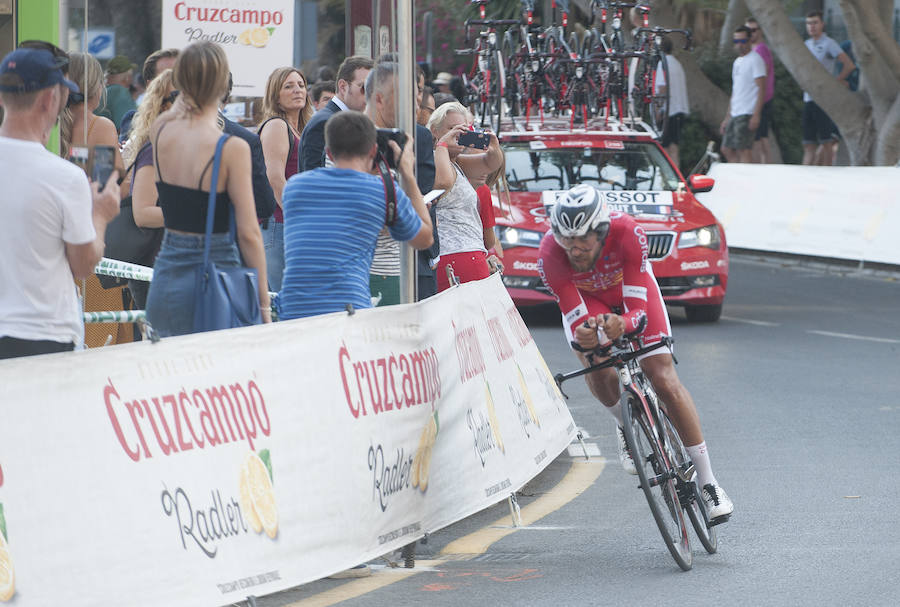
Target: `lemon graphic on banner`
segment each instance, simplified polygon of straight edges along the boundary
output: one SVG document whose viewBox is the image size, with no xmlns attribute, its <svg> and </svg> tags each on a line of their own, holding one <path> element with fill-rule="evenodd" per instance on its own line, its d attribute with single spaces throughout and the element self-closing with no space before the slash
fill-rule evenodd
<svg viewBox="0 0 900 607">
<path fill-rule="evenodd" d="M 496 415 L 495 407 L 489 384 L 485 379 L 486 400 L 485 402 L 488 413 L 489 421 L 494 440 L 501 452 L 505 453 L 505 447 L 500 432 L 499 420 Z"/>
<path fill-rule="evenodd" d="M 251 45 L 250 38 L 250 34 L 253 29 L 247 29 L 238 36 L 238 42 L 244 45 Z"/>
<path fill-rule="evenodd" d="M 247 512 L 248 521 L 255 532 L 265 531 L 266 535 L 272 539 L 276 537 L 278 529 L 278 516 L 273 487 L 269 469 L 261 457 L 255 453 L 250 453 L 241 468 L 239 493 L 242 508 Z M 268 457 L 268 451 L 262 451 L 264 455 Z"/>
<path fill-rule="evenodd" d="M 412 466 L 412 475 L 411 482 L 413 487 L 418 487 L 423 493 L 427 490 L 431 458 L 432 458 L 433 449 L 439 429 L 438 413 L 435 410 L 429 417 L 427 422 L 421 433 L 419 442 Z"/>
<path fill-rule="evenodd" d="M 241 467 L 239 489 L 239 501 L 241 509 L 245 515 L 248 523 L 254 532 L 258 533 L 262 531 L 262 524 L 253 507 L 250 491 L 249 480 L 249 470 L 246 461 Z"/>
<path fill-rule="evenodd" d="M 534 404 L 526 383 L 522 372 L 517 363 L 517 366 L 518 377 L 521 390 L 530 416 L 535 425 L 540 429 L 540 421 L 537 415 Z"/>
<path fill-rule="evenodd" d="M 250 30 L 249 36 L 249 40 L 252 45 L 258 48 L 266 46 L 271 36 L 270 32 L 267 28 L 257 27 Z"/>
<path fill-rule="evenodd" d="M 15 579 L 13 566 L 10 554 L 3 533 L 0 531 L 0 602 L 5 602 L 12 598 L 15 593 Z"/>
<path fill-rule="evenodd" d="M 542 367 L 550 381 L 554 393 L 559 401 L 564 402 L 563 396 L 556 382 L 556 380 L 550 370 L 542 356 L 538 353 L 537 355 Z"/>
</svg>

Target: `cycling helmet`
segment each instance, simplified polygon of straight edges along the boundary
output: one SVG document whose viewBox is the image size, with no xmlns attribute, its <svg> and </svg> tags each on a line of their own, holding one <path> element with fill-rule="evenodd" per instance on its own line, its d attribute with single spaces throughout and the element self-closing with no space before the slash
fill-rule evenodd
<svg viewBox="0 0 900 607">
<path fill-rule="evenodd" d="M 593 186 L 586 184 L 580 184 L 573 187 L 559 197 L 550 214 L 551 228 L 556 238 L 575 238 L 583 236 L 592 231 L 597 231 L 601 237 L 605 235 L 609 228 L 610 217 L 603 195 Z"/>
</svg>

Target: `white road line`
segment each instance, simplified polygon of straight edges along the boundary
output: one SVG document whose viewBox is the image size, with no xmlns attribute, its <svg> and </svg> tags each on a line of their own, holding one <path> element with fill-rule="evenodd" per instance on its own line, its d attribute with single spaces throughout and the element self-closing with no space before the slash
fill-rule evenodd
<svg viewBox="0 0 900 607">
<path fill-rule="evenodd" d="M 722 321 L 723 320 L 735 322 L 760 326 L 769 326 L 773 327 L 780 326 L 780 323 L 776 323 L 765 321 L 738 318 L 727 316 L 721 316 Z"/>
<path fill-rule="evenodd" d="M 889 343 L 900 344 L 900 340 L 895 339 L 872 337 L 850 334 L 813 330 L 809 330 L 808 333 L 832 337 L 865 341 L 869 341 L 883 343 Z"/>
</svg>

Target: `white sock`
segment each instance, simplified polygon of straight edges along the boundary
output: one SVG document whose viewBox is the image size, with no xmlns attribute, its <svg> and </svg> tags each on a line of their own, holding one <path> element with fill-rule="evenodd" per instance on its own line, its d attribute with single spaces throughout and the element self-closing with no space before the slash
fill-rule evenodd
<svg viewBox="0 0 900 607">
<path fill-rule="evenodd" d="M 697 482 L 701 490 L 707 484 L 718 485 L 712 470 L 705 441 L 697 445 L 686 447 L 687 452 L 697 472 Z"/>
<path fill-rule="evenodd" d="M 606 407 L 606 410 L 613 415 L 616 420 L 619 427 L 623 427 L 623 422 L 621 409 L 621 405 L 618 401 L 614 406 L 610 407 Z"/>
</svg>

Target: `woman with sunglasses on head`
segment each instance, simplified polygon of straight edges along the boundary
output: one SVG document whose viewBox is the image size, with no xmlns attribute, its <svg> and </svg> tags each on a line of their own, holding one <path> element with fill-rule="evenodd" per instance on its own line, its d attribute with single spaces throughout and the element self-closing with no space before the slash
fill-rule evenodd
<svg viewBox="0 0 900 607">
<path fill-rule="evenodd" d="M 292 67 L 278 68 L 269 76 L 263 101 L 263 121 L 258 130 L 266 165 L 266 172 L 277 202 L 273 217 L 261 222 L 266 255 L 269 283 L 273 291 L 280 291 L 284 267 L 284 255 L 282 193 L 287 180 L 299 171 L 299 144 L 302 131 L 314 113 L 314 107 L 309 98 L 306 79 L 300 70 Z"/>
<path fill-rule="evenodd" d="M 97 145 L 114 146 L 115 166 L 120 172 L 124 167 L 119 151 L 116 127 L 108 118 L 94 115 L 94 111 L 105 101 L 104 75 L 101 65 L 93 56 L 83 53 L 71 53 L 69 57 L 68 78 L 76 83 L 82 91 L 78 93 L 70 93 L 66 107 L 60 116 L 60 132 L 61 154 L 62 158 L 69 158 L 74 147 L 91 148 Z"/>
<path fill-rule="evenodd" d="M 133 118 L 127 140 L 123 149 L 123 160 L 127 167 L 126 179 L 131 181 L 129 191 L 132 197 L 132 207 L 135 225 L 142 228 L 164 228 L 164 221 L 162 210 L 157 205 L 158 196 L 156 188 L 153 166 L 153 149 L 150 140 L 150 132 L 153 122 L 164 112 L 171 108 L 179 92 L 174 87 L 173 70 L 167 69 L 151 82 L 146 91 L 142 102 Z M 138 309 L 145 309 L 149 282 L 129 280 L 127 284 Z M 152 267 L 158 250 L 147 251 L 146 257 L 137 263 Z"/>
<path fill-rule="evenodd" d="M 162 337 L 194 333 L 195 279 L 197 270 L 204 261 L 205 234 L 210 191 L 217 193 L 212 232 L 209 238 L 209 260 L 219 267 L 241 267 L 241 257 L 245 265 L 256 270 L 258 281 L 258 296 L 263 322 L 271 322 L 264 250 L 257 220 L 251 182 L 251 162 L 249 145 L 238 137 L 228 137 L 222 148 L 217 181 L 213 182 L 215 152 L 223 134 L 219 119 L 219 104 L 227 89 L 229 74 L 228 62 L 222 46 L 207 41 L 190 44 L 179 54 L 174 69 L 174 84 L 180 92 L 171 108 L 155 120 L 150 131 L 160 206 L 166 230 L 155 264 L 146 307 L 147 319 Z M 236 227 L 236 243 L 230 229 L 233 220 Z"/>
</svg>

